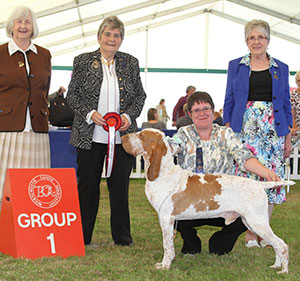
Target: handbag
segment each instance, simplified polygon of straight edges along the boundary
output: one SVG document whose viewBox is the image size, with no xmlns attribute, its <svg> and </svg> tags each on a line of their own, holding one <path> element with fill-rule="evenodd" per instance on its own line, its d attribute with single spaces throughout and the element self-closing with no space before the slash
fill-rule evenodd
<svg viewBox="0 0 300 281">
<path fill-rule="evenodd" d="M 74 116 L 74 112 L 73 111 L 69 106 L 67 100 L 65 99 L 63 95 L 58 95 L 58 93 L 55 97 L 50 99 L 49 112 L 49 121 L 51 125 L 59 127 L 67 127 L 72 126 Z"/>
</svg>

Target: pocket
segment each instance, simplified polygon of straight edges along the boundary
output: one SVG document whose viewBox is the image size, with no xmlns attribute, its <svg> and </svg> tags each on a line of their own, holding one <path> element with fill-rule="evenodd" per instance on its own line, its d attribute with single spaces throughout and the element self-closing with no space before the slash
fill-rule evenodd
<svg viewBox="0 0 300 281">
<path fill-rule="evenodd" d="M 12 111 L 12 107 L 0 107 L 0 116 L 3 116 L 11 113 Z"/>
</svg>

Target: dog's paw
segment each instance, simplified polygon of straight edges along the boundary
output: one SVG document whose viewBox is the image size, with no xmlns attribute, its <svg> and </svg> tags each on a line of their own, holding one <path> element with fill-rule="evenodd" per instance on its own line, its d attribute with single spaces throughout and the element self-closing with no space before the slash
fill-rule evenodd
<svg viewBox="0 0 300 281">
<path fill-rule="evenodd" d="M 169 269 L 170 267 L 171 266 L 166 264 L 160 263 L 156 263 L 155 266 L 156 269 Z"/>
<path fill-rule="evenodd" d="M 288 274 L 288 270 L 280 270 L 282 271 L 278 271 L 277 274 Z"/>
<path fill-rule="evenodd" d="M 282 270 L 277 272 L 277 274 L 281 274 L 286 273 L 287 274 L 288 273 L 288 269 L 282 269 Z M 277 269 L 275 268 L 279 268 L 282 266 L 278 264 L 272 264 L 274 265 L 270 266 L 270 268 Z"/>
</svg>

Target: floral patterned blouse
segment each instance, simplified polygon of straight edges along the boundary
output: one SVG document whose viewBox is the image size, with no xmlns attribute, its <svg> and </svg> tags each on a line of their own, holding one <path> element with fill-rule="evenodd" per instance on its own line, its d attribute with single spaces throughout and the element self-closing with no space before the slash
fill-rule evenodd
<svg viewBox="0 0 300 281">
<path fill-rule="evenodd" d="M 245 171 L 244 166 L 245 161 L 255 156 L 245 147 L 236 135 L 231 128 L 221 126 L 214 124 L 212 128 L 211 139 L 206 141 L 200 139 L 194 124 L 180 128 L 176 134 L 171 138 L 167 138 L 169 143 L 173 150 L 173 156 L 178 155 L 178 164 L 184 169 L 196 172 L 196 150 L 201 146 L 203 155 L 203 173 L 211 173 L 234 174 L 235 169 L 234 160 L 239 165 L 240 169 Z"/>
<path fill-rule="evenodd" d="M 297 125 L 298 128 L 300 128 L 300 93 L 299 93 L 296 88 L 295 90 L 291 91 L 290 95 L 291 101 L 291 105 L 292 107 L 295 111 L 295 121 Z"/>
</svg>

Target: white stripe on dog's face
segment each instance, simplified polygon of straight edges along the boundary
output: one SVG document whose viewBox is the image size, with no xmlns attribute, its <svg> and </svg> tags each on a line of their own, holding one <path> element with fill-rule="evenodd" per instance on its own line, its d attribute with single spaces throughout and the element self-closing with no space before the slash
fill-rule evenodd
<svg viewBox="0 0 300 281">
<path fill-rule="evenodd" d="M 193 205 L 196 211 L 197 212 L 209 210 L 216 210 L 221 206 L 214 199 L 215 195 L 220 195 L 222 186 L 215 180 L 221 176 L 209 175 L 204 175 L 204 179 L 206 182 L 204 183 L 200 181 L 200 175 L 194 175 L 187 178 L 186 189 L 181 192 L 175 193 L 172 197 L 173 204 L 174 208 L 172 214 L 173 216 L 183 213 L 189 206 Z"/>
</svg>

